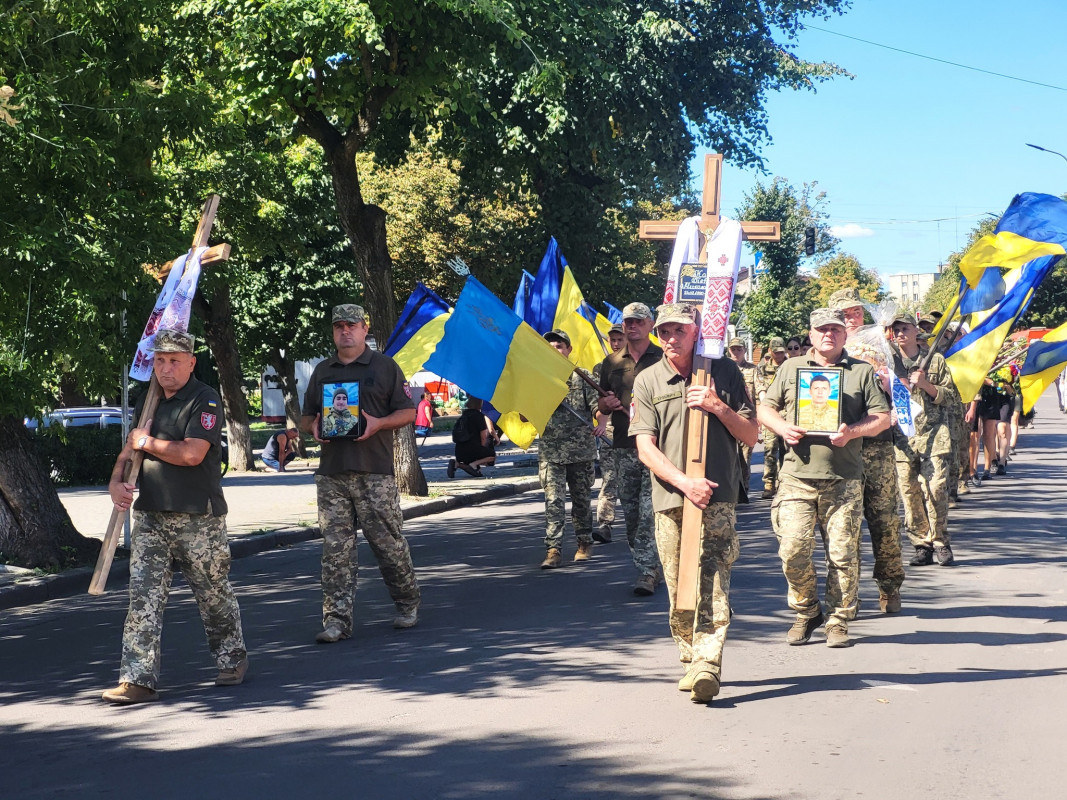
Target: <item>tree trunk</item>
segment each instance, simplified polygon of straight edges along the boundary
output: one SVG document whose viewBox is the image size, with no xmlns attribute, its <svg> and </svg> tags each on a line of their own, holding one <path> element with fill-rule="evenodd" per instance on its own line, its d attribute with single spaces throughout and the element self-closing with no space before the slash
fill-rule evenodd
<svg viewBox="0 0 1067 800">
<path fill-rule="evenodd" d="M 356 144 L 353 138 L 336 139 L 325 135 L 317 139 L 323 147 L 333 184 L 340 223 L 349 239 L 358 274 L 363 283 L 364 296 L 363 303 L 370 317 L 370 328 L 379 346 L 383 345 L 398 321 L 392 281 L 392 266 L 386 239 L 386 214 L 382 208 L 363 202 L 355 158 Z M 394 433 L 394 467 L 400 493 L 424 497 L 428 492 L 427 483 L 418 458 L 413 427 L 409 426 Z"/>
<path fill-rule="evenodd" d="M 0 449 L 0 557 L 17 565 L 29 568 L 59 569 L 94 563 L 100 548 L 100 541 L 82 536 L 74 527 L 35 451 L 31 437 L 20 419 L 8 416 L 0 418 L 0 439 L 5 443 Z"/>
<path fill-rule="evenodd" d="M 279 350 L 275 349 L 270 358 L 271 364 L 276 373 L 279 388 L 282 392 L 286 419 L 286 427 L 299 429 L 299 422 L 301 415 L 298 387 L 294 361 L 284 356 Z M 300 458 L 307 459 L 307 448 L 302 436 L 297 440 L 297 453 Z"/>
<path fill-rule="evenodd" d="M 227 422 L 227 432 L 229 448 L 229 469 L 238 472 L 252 471 L 254 467 L 246 399 L 242 387 L 242 371 L 231 309 L 229 287 L 223 282 L 219 282 L 209 297 L 202 289 L 194 297 L 194 309 L 204 322 L 206 340 L 217 365 L 222 401 Z"/>
</svg>

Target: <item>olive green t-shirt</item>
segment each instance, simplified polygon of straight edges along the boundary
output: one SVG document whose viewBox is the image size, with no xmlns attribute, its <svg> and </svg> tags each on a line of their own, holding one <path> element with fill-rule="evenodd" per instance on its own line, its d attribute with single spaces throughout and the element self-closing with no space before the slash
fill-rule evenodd
<svg viewBox="0 0 1067 800">
<path fill-rule="evenodd" d="M 171 464 L 145 452 L 139 483 L 139 495 L 133 506 L 138 511 L 176 512 L 220 516 L 227 514 L 227 507 L 221 487 L 221 430 L 224 420 L 220 396 L 214 389 L 192 377 L 171 398 L 161 397 L 152 421 L 150 436 L 165 441 L 182 441 L 188 439 L 203 439 L 211 444 L 201 464 L 190 466 Z M 135 409 L 135 419 L 139 419 L 146 395 L 142 395 Z"/>
<path fill-rule="evenodd" d="M 604 390 L 613 392 L 622 405 L 623 409 L 612 413 L 611 418 L 613 429 L 613 447 L 632 450 L 635 446 L 633 438 L 628 429 L 631 410 L 632 392 L 636 376 L 642 371 L 658 363 L 663 355 L 662 349 L 651 343 L 644 354 L 635 362 L 627 347 L 608 355 L 602 363 L 600 375 L 600 387 Z"/>
<path fill-rule="evenodd" d="M 322 384 L 358 381 L 360 412 L 381 418 L 401 409 L 414 408 L 409 387 L 402 372 L 393 359 L 367 347 L 356 360 L 346 365 L 341 363 L 336 353 L 318 364 L 310 377 L 302 410 L 303 415 L 314 417 L 322 412 Z M 363 441 L 351 439 L 331 439 L 322 443 L 320 464 L 316 474 L 329 475 L 350 471 L 392 475 L 394 471 L 393 460 L 393 430 L 384 430 Z"/>
<path fill-rule="evenodd" d="M 629 427 L 630 435 L 647 434 L 656 437 L 658 447 L 672 464 L 684 471 L 685 422 L 688 408 L 685 402 L 685 394 L 691 380 L 680 376 L 663 357 L 658 363 L 637 375 L 633 389 L 633 416 Z M 709 413 L 706 417 L 705 477 L 719 485 L 713 491 L 711 502 L 737 503 L 742 477 L 737 441 L 718 417 Z M 708 369 L 720 399 L 743 418 L 752 419 L 756 411 L 740 370 L 731 359 L 722 358 L 711 360 Z M 652 498 L 654 510 L 658 512 L 682 506 L 685 496 L 680 490 L 652 474 Z"/>
<path fill-rule="evenodd" d="M 804 436 L 794 448 L 788 446 L 781 473 L 804 479 L 859 479 L 863 478 L 862 438 L 853 439 L 843 447 L 832 446 L 827 435 Z M 858 422 L 873 412 L 889 413 L 888 400 L 880 387 L 874 370 L 871 365 L 843 354 L 832 366 L 843 369 L 839 400 L 842 422 L 850 425 Z M 786 410 L 785 419 L 792 423 L 796 401 L 797 371 L 802 368 L 817 368 L 823 366 L 812 360 L 810 351 L 804 355 L 788 359 L 778 368 L 773 381 L 765 394 L 762 404 L 777 411 Z"/>
</svg>

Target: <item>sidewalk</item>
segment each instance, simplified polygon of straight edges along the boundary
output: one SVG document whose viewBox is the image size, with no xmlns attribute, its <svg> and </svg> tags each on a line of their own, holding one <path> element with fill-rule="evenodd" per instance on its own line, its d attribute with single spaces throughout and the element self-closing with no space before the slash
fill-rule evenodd
<svg viewBox="0 0 1067 800">
<path fill-rule="evenodd" d="M 226 523 L 234 559 L 319 537 L 313 463 L 298 460 L 283 473 L 268 472 L 228 473 L 222 483 L 229 510 Z M 525 454 L 507 442 L 498 449 L 497 467 L 485 469 L 486 479 L 470 478 L 460 471 L 454 480 L 447 477 L 446 468 L 454 448 L 448 432 L 431 433 L 418 452 L 428 484 L 428 497 L 401 497 L 401 506 L 405 520 L 421 517 L 538 489 L 536 446 Z M 36 603 L 87 591 L 93 568 L 80 568 L 53 575 L 0 585 L 0 610 Z M 60 489 L 58 493 L 76 528 L 85 536 L 103 539 L 113 506 L 105 486 Z M 109 589 L 123 585 L 128 577 L 128 561 L 116 559 L 109 574 Z M 256 466 L 262 470 L 257 451 Z"/>
</svg>

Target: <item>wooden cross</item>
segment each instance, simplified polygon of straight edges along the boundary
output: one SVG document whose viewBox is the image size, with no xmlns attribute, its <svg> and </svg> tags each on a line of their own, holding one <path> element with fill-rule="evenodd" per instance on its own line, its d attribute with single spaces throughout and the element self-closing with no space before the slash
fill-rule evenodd
<svg viewBox="0 0 1067 800">
<path fill-rule="evenodd" d="M 89 594 L 100 595 L 104 592 L 126 513 L 114 506 L 89 588 Z M 205 201 L 197 229 L 193 239 L 192 250 L 207 246 L 220 200 L 219 195 L 212 195 Z M 135 427 L 145 427 L 154 417 L 162 393 L 153 371 L 144 405 Z M 227 260 L 231 249 L 229 244 L 221 244 L 210 248 L 201 255 L 201 267 Z M 143 451 L 135 451 L 124 472 L 123 483 L 135 482 L 140 472 L 144 456 Z M 173 260 L 163 265 L 161 274 L 165 278 L 173 264 Z"/>
<path fill-rule="evenodd" d="M 675 605 L 681 610 L 695 610 L 699 583 L 699 569 L 703 520 L 702 511 L 686 498 L 684 502 L 680 548 L 678 581 Z M 723 156 L 719 154 L 706 154 L 700 227 L 705 236 L 710 237 L 720 223 L 721 181 Z M 701 478 L 705 476 L 706 425 L 705 412 L 692 408 L 686 416 L 685 432 L 684 471 L 689 478 Z M 640 221 L 639 226 L 639 238 L 649 240 L 674 240 L 681 222 L 665 221 Z M 780 222 L 741 222 L 744 241 L 780 241 Z M 692 385 L 709 386 L 708 358 L 694 355 Z M 701 253 L 701 259 L 707 261 L 706 246 Z M 754 404 L 759 398 L 752 398 Z"/>
</svg>

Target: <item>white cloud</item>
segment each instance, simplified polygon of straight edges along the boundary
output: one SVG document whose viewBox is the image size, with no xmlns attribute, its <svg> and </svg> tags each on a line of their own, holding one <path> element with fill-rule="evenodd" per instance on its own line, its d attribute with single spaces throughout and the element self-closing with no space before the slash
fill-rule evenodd
<svg viewBox="0 0 1067 800">
<path fill-rule="evenodd" d="M 831 226 L 830 231 L 832 235 L 840 239 L 864 238 L 874 236 L 874 231 L 857 223 L 848 223 L 844 225 Z"/>
</svg>

